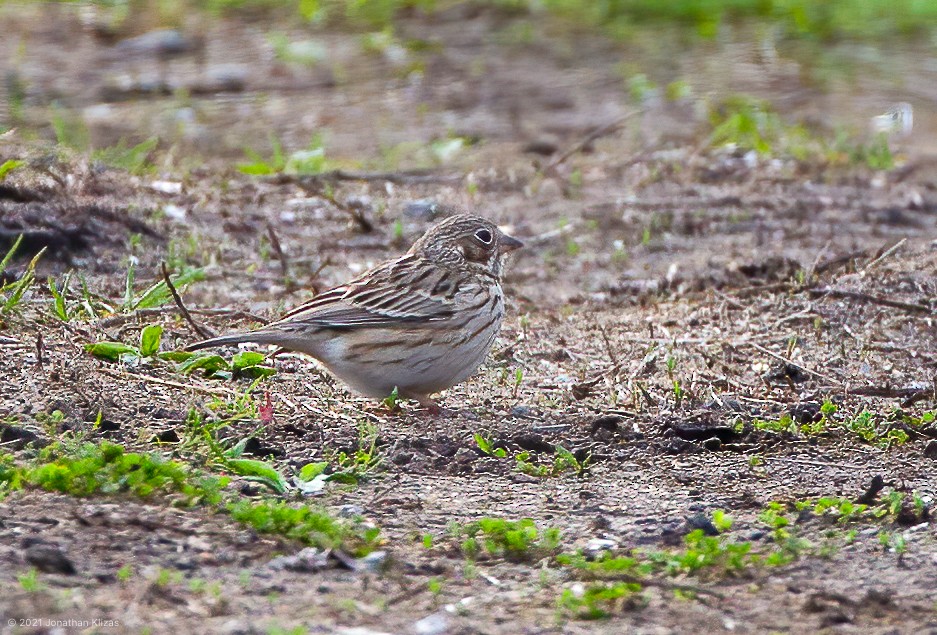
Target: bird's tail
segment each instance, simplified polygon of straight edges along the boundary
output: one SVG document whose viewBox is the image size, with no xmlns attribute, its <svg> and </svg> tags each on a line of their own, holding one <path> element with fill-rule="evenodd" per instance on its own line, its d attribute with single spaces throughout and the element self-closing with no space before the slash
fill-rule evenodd
<svg viewBox="0 0 937 635">
<path fill-rule="evenodd" d="M 183 349 L 190 352 L 214 347 L 244 343 L 250 342 L 264 344 L 276 344 L 280 338 L 275 337 L 274 334 L 263 331 L 253 331 L 255 332 L 237 333 L 212 338 L 191 344 Z"/>
</svg>

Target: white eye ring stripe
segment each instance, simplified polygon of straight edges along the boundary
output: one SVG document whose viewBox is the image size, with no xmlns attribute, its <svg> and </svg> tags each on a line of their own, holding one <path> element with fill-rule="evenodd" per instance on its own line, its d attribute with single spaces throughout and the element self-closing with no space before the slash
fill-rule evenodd
<svg viewBox="0 0 937 635">
<path fill-rule="evenodd" d="M 474 233 L 475 238 L 481 242 L 487 245 L 493 241 L 493 237 L 490 231 L 486 229 L 479 229 Z M 481 234 L 484 232 L 487 235 L 488 239 L 484 239 Z"/>
</svg>

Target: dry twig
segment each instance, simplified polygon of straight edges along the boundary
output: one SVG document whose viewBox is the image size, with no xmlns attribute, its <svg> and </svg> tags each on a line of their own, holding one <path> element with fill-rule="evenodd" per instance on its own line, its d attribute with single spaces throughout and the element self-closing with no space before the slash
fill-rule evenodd
<svg viewBox="0 0 937 635">
<path fill-rule="evenodd" d="M 879 255 L 872 260 L 863 268 L 863 272 L 867 272 L 892 255 L 899 250 L 902 245 L 906 242 L 907 238 L 903 238 L 891 247 L 885 250 Z"/>
<path fill-rule="evenodd" d="M 164 280 L 169 290 L 176 305 L 180 311 L 183 317 L 193 330 L 203 339 L 208 339 L 214 336 L 211 332 L 196 323 L 185 306 L 179 294 L 171 280 L 166 263 L 164 260 L 161 264 L 161 269 Z"/>
<path fill-rule="evenodd" d="M 937 313 L 933 307 L 921 304 L 910 303 L 872 295 L 862 292 L 826 286 L 822 287 L 810 288 L 805 290 L 811 297 L 831 297 L 843 299 L 851 299 L 899 309 L 911 312 L 930 314 Z"/>
<path fill-rule="evenodd" d="M 282 278 L 287 292 L 293 291 L 296 286 L 290 275 L 288 260 L 272 224 L 268 222 L 266 227 L 267 229 L 268 238 L 280 264 Z"/>
<path fill-rule="evenodd" d="M 609 123 L 595 129 L 588 134 L 561 154 L 552 160 L 540 170 L 540 174 L 545 174 L 553 172 L 556 168 L 568 159 L 586 148 L 593 142 L 602 137 L 613 133 L 619 130 L 625 122 L 646 111 L 640 109 L 625 114 L 621 116 Z"/>
</svg>

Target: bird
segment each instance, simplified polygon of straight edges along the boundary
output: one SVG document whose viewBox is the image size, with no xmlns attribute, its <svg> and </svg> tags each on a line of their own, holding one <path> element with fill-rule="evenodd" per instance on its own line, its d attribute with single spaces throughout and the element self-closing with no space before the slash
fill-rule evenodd
<svg viewBox="0 0 937 635">
<path fill-rule="evenodd" d="M 501 281 L 505 255 L 523 246 L 521 241 L 503 232 L 491 221 L 473 214 L 455 214 L 432 226 L 403 256 L 382 263 L 344 284 L 327 290 L 285 314 L 282 318 L 258 329 L 211 338 L 186 347 L 188 351 L 249 342 L 270 345 L 312 356 L 355 392 L 370 398 L 385 399 L 396 391 L 397 397 L 413 399 L 432 412 L 440 411 L 431 395 L 471 378 L 484 361 L 499 332 L 506 311 Z"/>
</svg>

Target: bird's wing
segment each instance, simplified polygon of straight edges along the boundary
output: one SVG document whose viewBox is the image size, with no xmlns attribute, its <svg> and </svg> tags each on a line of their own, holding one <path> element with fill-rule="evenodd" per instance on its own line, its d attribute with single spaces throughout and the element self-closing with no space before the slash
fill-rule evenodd
<svg viewBox="0 0 937 635">
<path fill-rule="evenodd" d="M 456 275 L 447 269 L 429 265 L 414 255 L 408 255 L 369 271 L 353 281 L 325 292 L 289 312 L 267 328 L 301 323 L 330 328 L 350 328 L 374 326 L 390 326 L 447 320 L 455 315 L 454 300 L 457 287 Z"/>
</svg>

